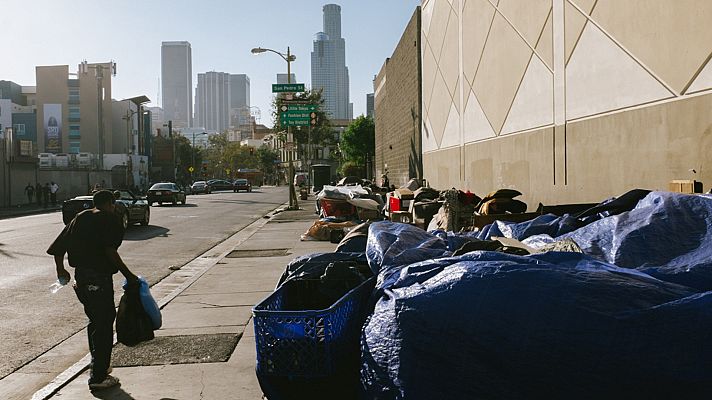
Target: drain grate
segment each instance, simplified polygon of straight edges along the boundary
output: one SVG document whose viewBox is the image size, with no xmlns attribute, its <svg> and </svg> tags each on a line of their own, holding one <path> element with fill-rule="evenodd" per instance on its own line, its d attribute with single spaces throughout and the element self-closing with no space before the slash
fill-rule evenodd
<svg viewBox="0 0 712 400">
<path fill-rule="evenodd" d="M 223 334 L 188 335 L 168 336 L 160 336 L 132 347 L 118 344 L 114 347 L 112 355 L 112 366 L 119 367 L 126 367 L 177 364 L 210 363 L 227 361 L 235 348 L 242 334 Z"/>
<path fill-rule="evenodd" d="M 247 258 L 270 257 L 276 257 L 285 256 L 290 254 L 289 249 L 257 249 L 253 250 L 234 250 L 225 257 L 230 258 Z"/>
</svg>

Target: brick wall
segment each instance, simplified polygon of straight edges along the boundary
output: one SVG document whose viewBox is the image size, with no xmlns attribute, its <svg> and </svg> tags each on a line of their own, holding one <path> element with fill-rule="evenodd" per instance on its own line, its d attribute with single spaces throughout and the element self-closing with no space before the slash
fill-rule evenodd
<svg viewBox="0 0 712 400">
<path fill-rule="evenodd" d="M 388 176 L 391 184 L 398 186 L 404 184 L 411 178 L 422 178 L 421 124 L 420 115 L 422 101 L 421 97 L 420 24 L 420 7 L 417 7 L 391 57 L 387 59 L 374 81 L 375 108 L 376 150 L 375 178 L 379 182 L 387 164 Z"/>
</svg>

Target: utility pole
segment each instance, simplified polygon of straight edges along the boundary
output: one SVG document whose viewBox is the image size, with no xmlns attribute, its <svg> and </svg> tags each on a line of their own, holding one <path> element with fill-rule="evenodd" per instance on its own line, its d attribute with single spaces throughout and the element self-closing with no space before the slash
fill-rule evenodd
<svg viewBox="0 0 712 400">
<path fill-rule="evenodd" d="M 177 176 L 176 154 L 175 137 L 173 136 L 172 121 L 173 120 L 169 120 L 168 122 L 169 136 L 171 138 L 172 144 L 172 154 L 173 176 L 173 181 L 175 184 Z"/>
</svg>

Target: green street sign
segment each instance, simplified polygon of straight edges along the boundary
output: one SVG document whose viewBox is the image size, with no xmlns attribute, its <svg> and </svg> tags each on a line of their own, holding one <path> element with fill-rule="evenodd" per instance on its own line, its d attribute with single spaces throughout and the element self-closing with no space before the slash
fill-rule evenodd
<svg viewBox="0 0 712 400">
<path fill-rule="evenodd" d="M 305 85 L 302 83 L 298 83 L 294 84 L 272 84 L 272 93 L 280 93 L 287 92 L 287 93 L 304 92 L 305 90 Z"/>
<path fill-rule="evenodd" d="M 285 112 L 313 112 L 318 110 L 318 105 L 312 104 L 282 104 L 280 107 L 280 111 Z"/>
<path fill-rule="evenodd" d="M 309 119 L 298 119 L 294 120 L 280 120 L 280 125 L 283 126 L 307 126 L 311 125 L 311 120 Z"/>
<path fill-rule="evenodd" d="M 300 112 L 289 111 L 285 112 L 281 112 L 280 115 L 280 120 L 295 120 L 304 119 L 308 120 L 317 117 L 316 112 Z"/>
</svg>

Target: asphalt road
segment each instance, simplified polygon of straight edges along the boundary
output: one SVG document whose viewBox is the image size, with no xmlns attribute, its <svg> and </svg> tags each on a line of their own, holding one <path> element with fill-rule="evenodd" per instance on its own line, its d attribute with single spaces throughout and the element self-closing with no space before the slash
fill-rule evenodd
<svg viewBox="0 0 712 400">
<path fill-rule="evenodd" d="M 0 380 L 70 336 L 84 328 L 87 320 L 70 284 L 53 295 L 48 288 L 56 279 L 53 258 L 44 252 L 63 227 L 61 212 L 0 220 L 0 356 Z M 119 253 L 133 272 L 146 278 L 151 285 L 173 272 L 169 266 L 182 266 L 246 226 L 283 204 L 288 198 L 286 188 L 255 188 L 252 193 L 217 192 L 207 195 L 190 195 L 186 205 L 168 205 L 151 207 L 151 220 L 149 226 L 133 226 L 128 229 Z M 118 273 L 114 279 L 117 305 L 120 297 L 123 279 Z"/>
</svg>

